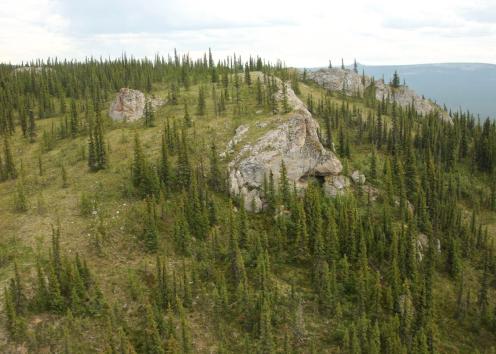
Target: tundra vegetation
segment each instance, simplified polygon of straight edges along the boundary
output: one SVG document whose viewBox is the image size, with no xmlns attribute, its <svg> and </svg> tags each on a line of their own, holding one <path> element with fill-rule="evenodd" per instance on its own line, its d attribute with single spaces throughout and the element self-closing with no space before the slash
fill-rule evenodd
<svg viewBox="0 0 496 354">
<path fill-rule="evenodd" d="M 494 353 L 496 344 L 496 259 L 493 246 L 496 233 L 496 123 L 478 119 L 468 112 L 417 112 L 412 105 L 401 106 L 390 96 L 378 100 L 372 87 L 359 91 L 331 90 L 311 79 L 308 73 L 257 58 L 230 57 L 216 62 L 210 52 L 198 60 L 176 53 L 166 58 L 69 61 L 54 59 L 34 62 L 21 68 L 5 64 L 0 66 L 0 273 L 2 290 L 1 352 L 15 351 L 81 353 L 373 353 Z M 293 167 L 282 160 L 275 175 L 269 170 L 259 188 L 259 209 L 230 188 L 230 161 L 294 115 L 290 93 L 296 94 L 319 125 L 317 143 L 342 163 L 339 193 L 328 193 L 322 176 L 309 174 L 299 181 L 291 180 Z M 111 120 L 108 109 L 122 87 L 143 92 L 142 119 Z M 248 126 L 239 143 L 229 144 L 239 126 Z M 401 78 L 393 77 L 388 91 L 402 90 Z"/>
</svg>

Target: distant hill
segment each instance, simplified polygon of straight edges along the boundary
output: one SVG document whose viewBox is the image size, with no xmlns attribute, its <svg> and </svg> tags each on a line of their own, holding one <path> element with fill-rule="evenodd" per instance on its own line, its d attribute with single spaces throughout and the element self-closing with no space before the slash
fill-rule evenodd
<svg viewBox="0 0 496 354">
<path fill-rule="evenodd" d="M 476 115 L 478 114 L 483 118 L 489 116 L 496 119 L 496 65 L 490 64 L 468 63 L 452 63 L 448 64 L 432 64 L 375 66 L 359 65 L 360 74 L 363 68 L 366 74 L 378 78 L 384 77 L 386 81 L 390 80 L 395 70 L 399 73 L 401 80 L 405 80 L 407 85 L 419 93 L 434 100 L 442 106 L 444 104 L 453 110 L 468 110 Z"/>
</svg>

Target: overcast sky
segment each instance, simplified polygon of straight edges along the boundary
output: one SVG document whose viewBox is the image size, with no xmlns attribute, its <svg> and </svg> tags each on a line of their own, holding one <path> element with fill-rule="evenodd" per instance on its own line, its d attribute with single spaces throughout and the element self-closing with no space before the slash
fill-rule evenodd
<svg viewBox="0 0 496 354">
<path fill-rule="evenodd" d="M 324 66 L 330 58 L 337 64 L 343 56 L 346 63 L 351 63 L 355 57 L 362 64 L 396 64 L 458 62 L 477 62 L 496 63 L 496 0 L 417 0 L 413 1 L 393 0 L 252 0 L 246 1 L 224 0 L 0 0 L 0 61 L 17 63 L 36 58 L 56 57 L 71 58 L 120 56 L 123 52 L 138 57 L 172 53 L 173 47 L 196 56 L 211 47 L 217 59 L 236 52 L 246 58 L 249 54 L 258 55 L 273 60 L 284 59 L 287 65 L 303 67 Z"/>
</svg>

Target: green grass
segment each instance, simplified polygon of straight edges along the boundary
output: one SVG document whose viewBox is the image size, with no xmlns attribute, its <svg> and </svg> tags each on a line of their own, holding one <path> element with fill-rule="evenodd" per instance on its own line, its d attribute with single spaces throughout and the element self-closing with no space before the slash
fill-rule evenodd
<svg viewBox="0 0 496 354">
<path fill-rule="evenodd" d="M 44 152 L 42 146 L 42 132 L 58 126 L 63 118 L 58 116 L 36 121 L 38 136 L 34 144 L 21 137 L 20 128 L 10 140 L 19 172 L 22 164 L 23 178 L 29 205 L 27 213 L 14 212 L 13 197 L 18 180 L 0 183 L 0 242 L 6 262 L 0 265 L 0 286 L 5 286 L 13 274 L 13 259 L 17 262 L 27 284 L 34 283 L 34 266 L 38 254 L 45 256 L 50 246 L 52 225 L 61 224 L 61 245 L 64 253 L 69 256 L 77 253 L 86 260 L 94 273 L 106 298 L 117 304 L 133 305 L 129 290 L 130 275 L 154 269 L 156 256 L 145 253 L 136 235 L 140 232 L 140 215 L 144 205 L 131 194 L 130 169 L 133 154 L 134 134 L 138 133 L 148 161 L 157 163 L 159 156 L 161 137 L 166 120 L 175 121 L 179 129 L 183 125 L 184 102 L 188 103 L 194 126 L 187 131 L 194 153 L 189 157 L 194 161 L 208 161 L 210 142 L 215 141 L 218 151 L 222 152 L 238 126 L 244 123 L 250 127 L 245 141 L 254 141 L 274 125 L 257 129 L 256 122 L 276 119 L 253 102 L 254 87 L 242 90 L 241 97 L 244 102 L 248 102 L 245 113 L 234 116 L 235 103 L 229 102 L 225 114 L 216 117 L 210 96 L 211 90 L 207 89 L 207 113 L 203 116 L 197 116 L 195 111 L 199 85 L 192 85 L 188 91 L 182 91 L 179 105 L 166 104 L 157 110 L 155 127 L 144 129 L 142 120 L 130 123 L 112 122 L 107 116 L 107 110 L 102 111 L 106 128 L 106 139 L 110 148 L 108 169 L 94 173 L 89 171 L 86 159 L 82 159 L 82 151 L 87 145 L 87 138 L 83 136 L 58 140 L 52 150 Z M 170 243 L 171 226 L 168 215 L 173 215 L 179 199 L 173 196 L 165 205 L 165 215 L 160 225 L 162 254 L 166 254 L 172 268 L 182 260 L 174 257 Z M 213 334 L 209 334 L 207 314 L 193 313 L 191 317 L 193 337 L 207 353 L 215 343 Z M 96 198 L 98 207 L 96 216 L 81 216 L 80 201 L 83 193 Z M 95 239 L 99 222 L 105 224 L 105 234 L 101 240 L 101 253 L 95 247 Z M 157 97 L 167 98 L 167 89 L 159 84 L 152 92 Z M 68 188 L 62 188 L 61 167 L 63 163 L 66 169 L 68 178 Z M 38 176 L 38 157 L 41 153 L 44 172 L 43 176 Z M 4 326 L 0 326 L 0 343 L 8 342 Z M 39 321 L 49 321 L 49 317 L 39 317 Z"/>
<path fill-rule="evenodd" d="M 190 155 L 193 161 L 208 161 L 210 142 L 215 141 L 219 153 L 223 151 L 239 125 L 247 125 L 249 129 L 240 144 L 236 145 L 236 152 L 246 143 L 253 142 L 285 120 L 288 115 L 272 115 L 267 108 L 257 106 L 254 97 L 256 87 L 242 88 L 243 114 L 234 115 L 235 103 L 229 103 L 225 114 L 216 117 L 211 99 L 207 96 L 207 114 L 198 117 L 195 113 L 199 85 L 192 85 L 188 91 L 183 91 L 178 105 L 167 104 L 156 110 L 156 127 L 144 128 L 142 120 L 132 123 L 118 123 L 106 118 L 106 138 L 110 147 L 108 170 L 91 173 L 81 152 L 87 143 L 87 137 L 59 140 L 51 151 L 43 152 L 41 145 L 41 132 L 57 125 L 63 117 L 59 116 L 37 121 L 38 141 L 32 144 L 22 138 L 19 129 L 11 140 L 19 171 L 22 163 L 29 208 L 26 213 L 14 212 L 13 199 L 17 181 L 0 182 L 0 285 L 5 286 L 13 273 L 13 259 L 17 261 L 24 277 L 34 278 L 33 270 L 37 254 L 46 255 L 49 246 L 52 225 L 60 223 L 62 231 L 61 244 L 66 255 L 79 254 L 87 260 L 106 298 L 127 309 L 137 305 L 132 296 L 138 296 L 143 287 L 140 277 L 146 272 L 153 272 L 156 256 L 145 253 L 137 237 L 140 230 L 140 218 L 145 205 L 133 196 L 130 180 L 130 166 L 133 154 L 134 133 L 138 133 L 148 161 L 156 162 L 159 157 L 161 136 L 165 122 L 175 120 L 179 128 L 182 124 L 185 101 L 193 120 L 193 127 L 188 129 L 190 142 L 194 153 Z M 296 282 L 303 289 L 304 311 L 309 331 L 314 329 L 320 339 L 327 341 L 330 328 L 339 334 L 340 324 L 317 315 L 317 311 L 308 299 L 312 299 L 309 271 L 304 267 L 283 265 L 275 263 L 273 269 L 278 290 L 283 293 L 289 292 L 291 283 Z M 465 353 L 476 344 L 488 348 L 493 335 L 474 332 L 473 323 L 477 320 L 473 315 L 468 317 L 462 327 L 450 317 L 443 318 L 443 330 L 439 333 L 443 343 L 451 343 L 440 348 L 440 352 Z M 202 352 L 212 352 L 216 347 L 216 331 L 207 312 L 192 311 L 188 316 L 196 348 Z M 182 259 L 174 255 L 171 239 L 171 219 L 177 208 L 180 196 L 172 195 L 165 204 L 160 223 L 161 240 L 160 253 L 168 256 L 169 269 L 182 269 Z M 438 276 L 435 281 L 436 298 L 444 300 L 437 304 L 439 314 L 452 313 L 455 305 L 455 290 L 451 280 Z M 370 147 L 354 139 L 349 171 L 356 169 L 367 172 Z M 98 206 L 96 216 L 82 216 L 80 209 L 80 200 L 83 192 L 95 199 Z M 485 211 L 480 215 L 483 223 L 488 226 L 490 237 L 496 236 L 496 212 Z M 314 85 L 301 84 L 301 97 L 304 103 L 308 94 L 312 94 L 316 101 L 326 91 Z M 469 282 L 475 290 L 478 282 L 476 270 L 467 265 L 464 270 Z M 105 225 L 105 235 L 101 235 L 101 252 L 94 247 L 99 223 Z M 163 85 L 156 85 L 152 93 L 156 96 L 167 98 L 167 88 Z M 354 98 L 350 103 L 360 109 L 365 118 L 371 110 Z M 62 189 L 61 166 L 62 162 L 67 170 L 69 186 Z M 90 322 L 80 318 L 83 333 L 95 333 Z M 462 170 L 463 177 L 480 188 L 482 181 L 472 179 L 469 170 Z M 41 153 L 45 174 L 38 176 L 38 157 Z M 236 343 L 243 329 L 229 328 Z M 0 326 L 0 343 L 8 342 L 4 327 Z M 32 321 L 57 322 L 49 316 L 42 316 Z M 332 97 L 333 102 L 341 104 L 342 98 Z M 264 128 L 257 127 L 257 122 L 267 122 Z M 382 165 L 380 161 L 377 167 L 380 173 Z M 208 87 L 207 92 L 209 97 L 212 90 Z M 101 116 L 107 116 L 106 109 Z M 222 198 L 219 203 L 227 203 Z"/>
</svg>

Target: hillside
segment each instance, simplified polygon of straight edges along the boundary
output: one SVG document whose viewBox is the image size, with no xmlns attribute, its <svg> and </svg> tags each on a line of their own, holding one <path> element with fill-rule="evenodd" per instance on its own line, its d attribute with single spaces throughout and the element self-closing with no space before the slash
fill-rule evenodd
<svg viewBox="0 0 496 354">
<path fill-rule="evenodd" d="M 2 287 L 0 342 L 1 352 L 70 353 L 492 353 L 496 348 L 496 259 L 494 253 L 496 230 L 496 124 L 462 113 L 448 113 L 426 99 L 427 110 L 394 99 L 401 94 L 421 98 L 412 90 L 373 81 L 338 69 L 325 80 L 255 58 L 245 62 L 235 57 L 215 62 L 211 53 L 196 61 L 186 55 L 157 59 L 72 62 L 53 61 L 20 70 L 10 65 L 0 65 L 0 280 Z M 331 87 L 328 83 L 346 76 L 356 79 L 357 89 Z"/>
</svg>

